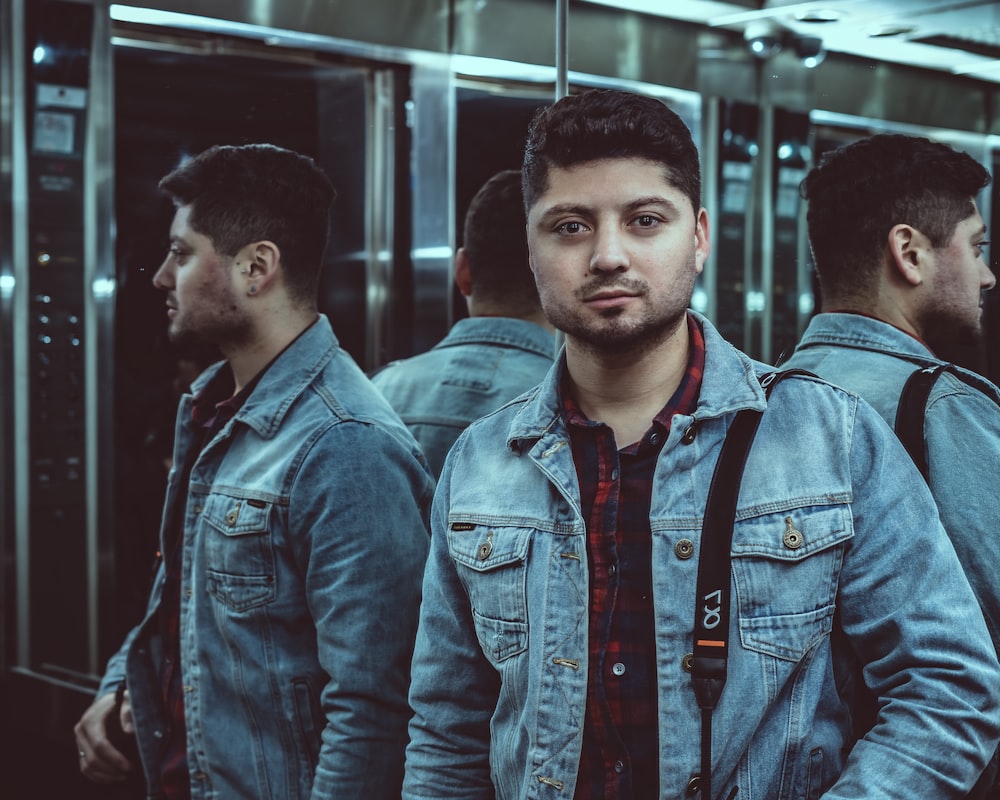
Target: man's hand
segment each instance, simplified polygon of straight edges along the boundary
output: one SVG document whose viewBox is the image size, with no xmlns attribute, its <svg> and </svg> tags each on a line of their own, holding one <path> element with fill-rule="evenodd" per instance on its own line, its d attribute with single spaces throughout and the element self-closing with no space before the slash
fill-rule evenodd
<svg viewBox="0 0 1000 800">
<path fill-rule="evenodd" d="M 124 781 L 132 766 L 131 762 L 108 739 L 108 721 L 110 716 L 115 713 L 117 707 L 115 693 L 108 693 L 96 699 L 73 728 L 79 755 L 81 773 L 94 782 L 105 784 Z M 121 727 L 126 734 L 134 735 L 130 705 L 126 691 L 120 709 Z"/>
</svg>

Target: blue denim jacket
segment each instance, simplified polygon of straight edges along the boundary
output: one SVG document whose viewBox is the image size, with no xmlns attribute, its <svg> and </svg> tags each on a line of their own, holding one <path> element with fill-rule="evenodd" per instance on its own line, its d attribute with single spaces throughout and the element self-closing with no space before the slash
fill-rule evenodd
<svg viewBox="0 0 1000 800">
<path fill-rule="evenodd" d="M 555 335 L 533 322 L 505 317 L 473 317 L 459 320 L 444 339 L 429 351 L 404 360 L 392 362 L 373 376 L 372 380 L 400 415 L 421 446 L 435 475 L 439 474 L 450 447 L 468 424 L 538 384 L 552 365 L 556 348 Z"/>
<path fill-rule="evenodd" d="M 1000 670 L 980 611 L 919 474 L 885 422 L 856 397 L 812 377 L 791 377 L 775 388 L 744 472 L 731 553 L 732 603 L 728 681 L 714 716 L 713 782 L 718 798 L 739 787 L 739 800 L 959 798 L 972 785 L 1000 738 Z M 556 395 L 564 361 L 560 360 L 540 387 L 474 424 L 459 438 L 444 467 L 432 509 L 432 537 L 409 696 L 413 707 L 403 796 L 409 800 L 573 798 L 581 747 L 588 679 L 588 565 L 576 474 Z M 700 721 L 685 657 L 691 652 L 701 528 L 707 492 L 727 427 L 737 410 L 766 405 L 756 375 L 765 369 L 734 349 L 703 319 L 707 351 L 703 385 L 695 414 L 675 417 L 656 469 L 650 514 L 659 705 L 660 797 L 682 799 L 700 764 Z M 879 701 L 878 722 L 862 741 L 853 740 L 851 710 L 858 666 Z"/>
<path fill-rule="evenodd" d="M 930 488 L 937 503 L 942 520 L 982 606 L 995 644 L 1000 650 L 1000 582 L 997 578 L 1000 556 L 1000 389 L 979 375 L 967 373 L 979 389 L 974 388 L 953 375 L 944 373 L 934 386 L 926 404 L 924 433 Z M 813 317 L 798 348 L 785 366 L 803 368 L 860 395 L 882 415 L 890 425 L 894 424 L 900 393 L 909 375 L 921 366 L 943 364 L 919 341 L 888 323 L 855 314 L 825 313 Z"/>
<path fill-rule="evenodd" d="M 200 453 L 191 418 L 191 395 L 181 401 L 161 535 L 184 527 L 180 623 L 188 760 L 193 798 L 398 798 L 406 738 L 408 670 L 423 566 L 428 546 L 427 517 L 434 485 L 415 442 L 391 409 L 337 342 L 326 318 L 319 319 L 270 366 L 237 414 Z M 165 575 L 160 567 L 145 618 L 110 661 L 100 691 L 111 691 L 126 675 L 142 762 L 157 771 L 166 722 L 160 699 L 160 647 L 156 621 Z M 180 508 L 182 464 L 194 459 L 186 505 Z M 217 364 L 193 384 L 195 394 L 221 366 Z M 158 776 L 150 777 L 150 796 L 158 795 Z"/>
</svg>

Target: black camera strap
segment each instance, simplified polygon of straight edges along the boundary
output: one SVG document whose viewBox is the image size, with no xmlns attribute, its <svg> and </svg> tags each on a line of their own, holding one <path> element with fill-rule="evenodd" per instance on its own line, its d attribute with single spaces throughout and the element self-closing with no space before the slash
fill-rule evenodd
<svg viewBox="0 0 1000 800">
<path fill-rule="evenodd" d="M 698 571 L 693 654 L 691 665 L 693 687 L 701 713 L 701 754 L 700 791 L 702 800 L 711 800 L 712 738 L 712 716 L 726 683 L 730 612 L 731 572 L 731 547 L 738 494 L 745 463 L 763 412 L 751 409 L 743 409 L 737 413 L 728 431 L 710 484 L 702 531 Z M 791 369 L 762 375 L 759 380 L 768 398 L 779 381 L 791 374 L 813 375 L 807 371 Z M 735 786 L 727 800 L 735 796 L 737 790 Z"/>
</svg>

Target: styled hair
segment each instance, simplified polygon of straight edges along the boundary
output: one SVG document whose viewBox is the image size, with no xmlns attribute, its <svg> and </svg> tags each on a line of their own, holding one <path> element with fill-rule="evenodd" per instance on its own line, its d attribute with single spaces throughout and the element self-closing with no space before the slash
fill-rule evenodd
<svg viewBox="0 0 1000 800">
<path fill-rule="evenodd" d="M 548 172 L 551 167 L 564 168 L 603 159 L 618 158 L 640 158 L 663 164 L 666 179 L 689 198 L 696 215 L 701 205 L 701 177 L 699 155 L 689 130 L 680 117 L 660 100 L 617 90 L 591 90 L 581 94 L 567 96 L 537 112 L 530 125 L 524 156 L 522 185 L 526 209 L 530 209 L 548 187 Z"/>
<path fill-rule="evenodd" d="M 801 183 L 800 194 L 808 201 L 807 222 L 809 239 L 822 292 L 836 296 L 855 296 L 868 290 L 875 279 L 890 230 L 897 224 L 908 224 L 925 235 L 936 249 L 949 243 L 959 223 L 974 213 L 974 197 L 992 181 L 988 171 L 968 154 L 921 137 L 885 133 L 856 141 L 826 153 Z"/>
<path fill-rule="evenodd" d="M 473 293 L 480 300 L 510 309 L 512 314 L 518 315 L 538 310 L 540 306 L 533 274 L 530 269 L 525 226 L 525 215 L 521 187 L 521 173 L 517 170 L 505 170 L 494 175 L 480 188 L 472 200 L 464 220 L 463 245 L 468 261 Z"/>
<path fill-rule="evenodd" d="M 315 303 L 329 228 L 329 212 L 336 193 L 330 180 L 311 158 L 270 144 L 251 144 L 239 146 L 214 146 L 180 165 L 160 180 L 158 187 L 170 196 L 176 207 L 191 205 L 189 223 L 194 230 L 209 238 L 218 252 L 233 257 L 243 247 L 255 241 L 270 240 L 279 248 L 289 294 L 299 301 Z"/>
</svg>

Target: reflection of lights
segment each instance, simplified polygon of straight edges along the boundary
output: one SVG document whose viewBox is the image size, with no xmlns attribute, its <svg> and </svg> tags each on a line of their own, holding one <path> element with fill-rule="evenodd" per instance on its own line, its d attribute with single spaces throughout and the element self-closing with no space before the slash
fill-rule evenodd
<svg viewBox="0 0 1000 800">
<path fill-rule="evenodd" d="M 708 308 L 708 296 L 704 289 L 699 287 L 694 290 L 690 303 L 692 309 L 700 313 L 706 313 Z"/>
<path fill-rule="evenodd" d="M 43 46 L 39 45 L 34 48 L 33 55 L 33 60 L 35 64 L 39 64 L 43 62 L 46 58 L 47 54 L 47 49 Z"/>
<path fill-rule="evenodd" d="M 766 294 L 760 291 L 749 291 L 746 295 L 746 309 L 748 313 L 759 313 L 764 311 L 766 307 Z"/>
<path fill-rule="evenodd" d="M 15 278 L 11 275 L 0 275 L 0 296 L 5 297 L 10 297 L 13 293 L 16 282 Z"/>
<path fill-rule="evenodd" d="M 43 251 L 39 252 L 36 258 L 36 262 L 41 266 L 45 266 L 49 264 L 51 260 L 51 255 L 47 252 Z"/>
<path fill-rule="evenodd" d="M 798 301 L 799 313 L 802 316 L 807 316 L 811 314 L 815 305 L 815 300 L 814 295 L 810 292 L 805 292 L 799 295 L 799 303 Z"/>
<path fill-rule="evenodd" d="M 92 288 L 93 294 L 96 299 L 108 299 L 114 296 L 116 289 L 116 281 L 111 278 L 98 278 L 93 281 Z"/>
<path fill-rule="evenodd" d="M 793 45 L 796 55 L 801 59 L 803 66 L 809 69 L 815 68 L 825 60 L 826 54 L 822 39 L 817 36 L 796 36 L 793 41 Z"/>
<path fill-rule="evenodd" d="M 777 149 L 777 156 L 779 160 L 786 161 L 792 158 L 795 154 L 795 148 L 790 142 L 782 142 Z"/>
</svg>

